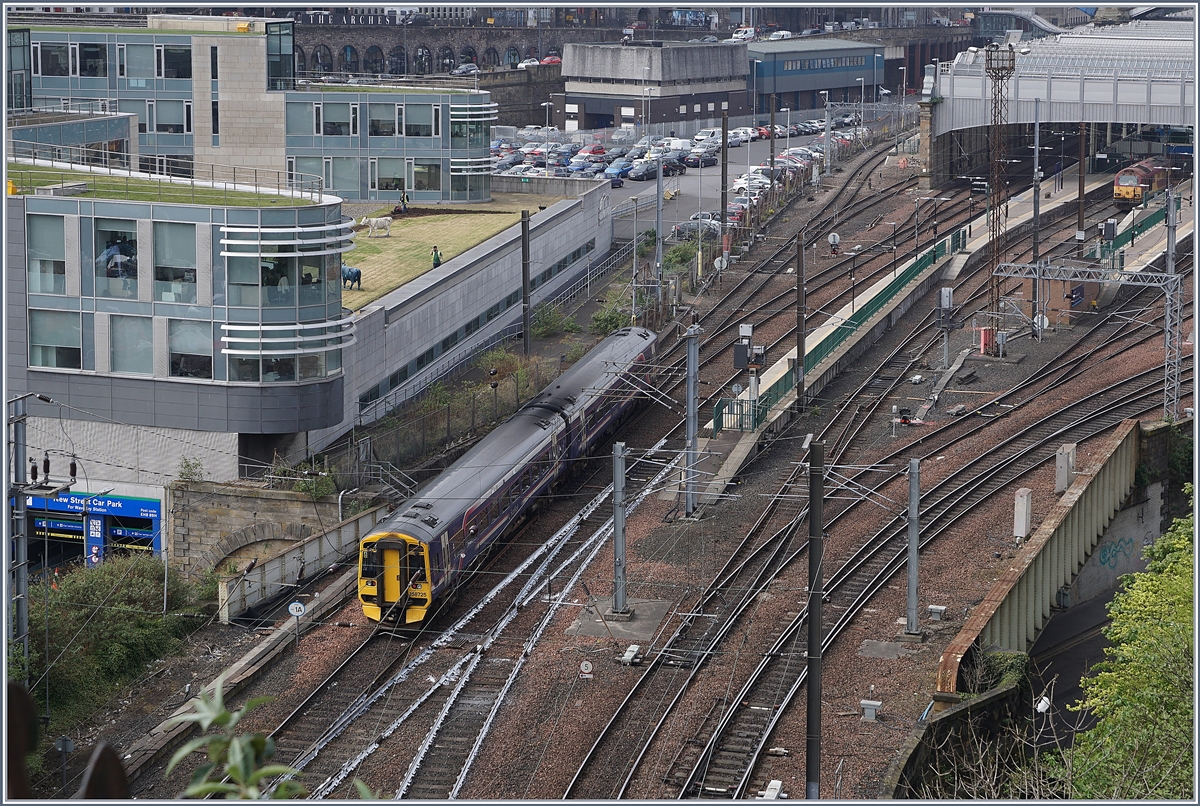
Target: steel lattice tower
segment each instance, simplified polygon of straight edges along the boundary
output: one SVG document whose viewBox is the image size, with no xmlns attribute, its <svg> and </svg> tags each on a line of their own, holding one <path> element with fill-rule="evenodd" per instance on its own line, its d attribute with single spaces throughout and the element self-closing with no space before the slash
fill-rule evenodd
<svg viewBox="0 0 1200 806">
<path fill-rule="evenodd" d="M 1004 127 L 1007 119 L 1008 103 L 1008 82 L 1015 70 L 1015 52 L 1011 44 L 1004 49 L 994 43 L 986 48 L 985 72 L 991 82 L 992 96 L 989 136 L 989 236 L 987 269 L 988 273 L 988 325 L 1000 328 L 1001 280 L 995 271 L 1002 262 L 1005 243 L 1008 192 L 1004 156 Z M 998 354 L 997 339 L 993 338 L 988 350 L 988 354 Z"/>
</svg>

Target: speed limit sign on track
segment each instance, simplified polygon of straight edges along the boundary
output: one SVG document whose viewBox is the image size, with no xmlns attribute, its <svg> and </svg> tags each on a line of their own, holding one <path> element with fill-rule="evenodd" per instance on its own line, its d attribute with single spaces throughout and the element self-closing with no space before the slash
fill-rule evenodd
<svg viewBox="0 0 1200 806">
<path fill-rule="evenodd" d="M 580 663 L 580 679 L 591 679 L 593 676 L 592 672 L 593 668 L 593 664 L 589 661 L 585 660 Z"/>
</svg>

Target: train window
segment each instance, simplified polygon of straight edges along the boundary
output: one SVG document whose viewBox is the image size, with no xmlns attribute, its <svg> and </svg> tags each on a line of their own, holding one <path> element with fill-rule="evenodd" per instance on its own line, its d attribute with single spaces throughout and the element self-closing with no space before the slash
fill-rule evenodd
<svg viewBox="0 0 1200 806">
<path fill-rule="evenodd" d="M 362 577 L 374 579 L 379 577 L 381 573 L 381 569 L 379 565 L 378 547 L 373 544 L 368 546 L 364 547 L 362 554 Z"/>
</svg>

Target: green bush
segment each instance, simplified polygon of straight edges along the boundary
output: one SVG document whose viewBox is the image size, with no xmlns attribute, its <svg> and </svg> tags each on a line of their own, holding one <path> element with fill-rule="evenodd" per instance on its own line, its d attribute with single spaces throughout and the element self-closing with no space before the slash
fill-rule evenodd
<svg viewBox="0 0 1200 806">
<path fill-rule="evenodd" d="M 547 338 L 563 332 L 578 332 L 580 328 L 574 321 L 573 317 L 568 317 L 559 306 L 541 303 L 533 309 L 531 317 L 531 335 L 536 338 Z"/>
<path fill-rule="evenodd" d="M 605 336 L 614 331 L 629 325 L 630 315 L 616 306 L 603 308 L 593 314 L 589 328 L 590 333 L 600 336 Z"/>
<path fill-rule="evenodd" d="M 179 651 L 183 637 L 202 622 L 182 614 L 194 601 L 193 591 L 174 568 L 167 571 L 167 615 L 163 616 L 164 570 L 161 560 L 147 554 L 108 557 L 95 568 L 76 567 L 68 569 L 51 584 L 30 584 L 29 622 L 31 626 L 31 681 L 39 681 L 46 672 L 46 658 L 50 658 L 49 681 L 51 705 L 76 707 L 91 694 L 102 694 L 111 686 L 128 681 L 144 671 L 146 663 Z M 45 684 L 33 686 L 35 696 L 44 696 Z"/>
</svg>

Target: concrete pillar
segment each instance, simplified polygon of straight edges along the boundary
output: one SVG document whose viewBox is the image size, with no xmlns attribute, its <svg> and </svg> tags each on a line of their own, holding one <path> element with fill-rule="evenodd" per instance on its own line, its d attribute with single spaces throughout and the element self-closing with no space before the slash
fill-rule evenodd
<svg viewBox="0 0 1200 806">
<path fill-rule="evenodd" d="M 1074 481 L 1075 473 L 1075 465 L 1076 443 L 1061 445 L 1056 454 L 1055 494 L 1061 494 L 1067 490 Z"/>
<path fill-rule="evenodd" d="M 918 178 L 918 190 L 922 192 L 928 192 L 932 189 L 933 163 L 934 153 L 932 141 L 932 125 L 933 103 L 922 101 L 918 104 L 920 111 L 919 125 L 920 139 L 920 161 L 922 165 L 922 171 Z"/>
<path fill-rule="evenodd" d="M 1014 513 L 1014 526 L 1013 535 L 1022 541 L 1029 537 L 1031 525 L 1031 505 L 1032 489 L 1023 487 L 1016 491 Z"/>
</svg>

